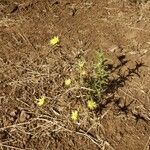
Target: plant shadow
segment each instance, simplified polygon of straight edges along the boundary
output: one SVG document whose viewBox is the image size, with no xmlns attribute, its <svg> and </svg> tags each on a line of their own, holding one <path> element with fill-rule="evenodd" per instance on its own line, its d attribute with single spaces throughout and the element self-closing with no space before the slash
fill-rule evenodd
<svg viewBox="0 0 150 150">
<path fill-rule="evenodd" d="M 114 79 L 108 79 L 105 91 L 105 94 L 109 94 L 110 92 L 112 94 L 116 92 L 119 88 L 124 86 L 127 80 L 128 82 L 131 76 L 132 77 L 136 75 L 139 77 L 140 77 L 139 70 L 141 67 L 145 66 L 143 62 L 136 62 L 136 66 L 135 64 L 134 68 L 128 68 L 128 70 L 126 74 L 124 76 L 121 72 L 122 67 L 124 67 L 129 61 L 123 59 L 119 59 L 121 62 L 122 63 L 117 66 L 113 68 L 112 67 L 109 71 L 111 76 L 111 73 L 116 71 L 116 73 L 118 69 L 119 70 L 117 76 L 118 74 L 118 77 Z"/>
<path fill-rule="evenodd" d="M 108 71 L 110 75 L 114 72 L 118 72 L 117 74 L 117 78 L 112 79 L 108 79 L 107 84 L 105 86 L 105 90 L 103 94 L 103 96 L 98 104 L 96 111 L 96 113 L 98 113 L 102 114 L 103 108 L 104 110 L 107 106 L 109 104 L 113 102 L 114 102 L 117 107 L 118 107 L 118 111 L 123 112 L 127 115 L 128 114 L 130 105 L 134 102 L 132 101 L 128 104 L 127 105 L 125 101 L 123 106 L 120 106 L 120 98 L 116 98 L 115 95 L 115 94 L 118 90 L 120 88 L 125 86 L 126 81 L 128 81 L 132 78 L 131 77 L 137 76 L 140 77 L 139 69 L 144 66 L 145 66 L 143 62 L 136 62 L 135 66 L 127 69 L 127 73 L 126 74 L 122 74 L 121 71 L 122 67 L 126 66 L 126 64 L 131 60 L 127 60 L 125 59 L 126 57 L 124 54 L 123 56 L 119 56 L 118 58 L 120 62 L 120 64 L 114 67 L 112 66 L 114 65 L 108 64 L 107 67 Z M 108 96 L 109 95 L 111 96 Z"/>
</svg>

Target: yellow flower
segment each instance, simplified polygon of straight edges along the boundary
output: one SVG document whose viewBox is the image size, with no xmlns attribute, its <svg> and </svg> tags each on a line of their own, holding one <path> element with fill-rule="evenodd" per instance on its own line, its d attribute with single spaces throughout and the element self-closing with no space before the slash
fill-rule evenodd
<svg viewBox="0 0 150 150">
<path fill-rule="evenodd" d="M 86 62 L 80 61 L 79 60 L 78 66 L 81 68 L 83 68 L 85 63 Z"/>
<path fill-rule="evenodd" d="M 77 111 L 72 111 L 71 115 L 71 119 L 74 121 L 77 121 L 78 119 L 78 111 L 76 110 Z"/>
<path fill-rule="evenodd" d="M 37 105 L 40 106 L 44 105 L 45 101 L 45 97 L 43 96 L 37 100 Z"/>
<path fill-rule="evenodd" d="M 60 41 L 58 37 L 59 36 L 54 36 L 50 41 L 50 45 L 55 45 L 59 43 Z"/>
<path fill-rule="evenodd" d="M 81 75 L 84 75 L 82 76 L 86 75 L 86 71 L 84 70 L 82 70 L 81 73 Z"/>
<path fill-rule="evenodd" d="M 70 80 L 72 79 L 66 79 L 65 81 L 65 85 L 68 86 L 70 85 L 72 81 Z"/>
<path fill-rule="evenodd" d="M 92 100 L 88 100 L 87 105 L 88 108 L 92 110 L 96 108 L 97 104 L 96 106 L 96 102 L 91 99 Z"/>
</svg>

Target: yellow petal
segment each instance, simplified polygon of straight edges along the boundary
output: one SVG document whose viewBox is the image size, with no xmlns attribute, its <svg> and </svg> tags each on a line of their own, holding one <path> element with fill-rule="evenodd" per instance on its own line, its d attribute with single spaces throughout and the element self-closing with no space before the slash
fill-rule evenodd
<svg viewBox="0 0 150 150">
<path fill-rule="evenodd" d="M 45 101 L 45 97 L 43 96 L 37 100 L 37 105 L 40 106 L 44 105 Z"/>
<path fill-rule="evenodd" d="M 81 61 L 79 61 L 78 66 L 81 68 L 83 68 L 85 64 L 85 62 Z"/>
<path fill-rule="evenodd" d="M 70 80 L 72 79 L 66 79 L 65 81 L 65 85 L 68 86 L 70 85 L 72 81 Z"/>
<path fill-rule="evenodd" d="M 84 70 L 82 70 L 81 73 L 82 76 L 86 75 L 86 71 Z"/>
<path fill-rule="evenodd" d="M 59 43 L 60 41 L 58 37 L 59 36 L 54 36 L 50 41 L 50 45 L 55 45 Z"/>
<path fill-rule="evenodd" d="M 78 111 L 72 111 L 71 116 L 71 118 L 73 121 L 77 121 L 78 119 Z"/>
<path fill-rule="evenodd" d="M 96 108 L 96 106 L 97 106 L 95 101 L 91 100 L 88 100 L 87 105 L 88 108 L 92 110 Z"/>
</svg>

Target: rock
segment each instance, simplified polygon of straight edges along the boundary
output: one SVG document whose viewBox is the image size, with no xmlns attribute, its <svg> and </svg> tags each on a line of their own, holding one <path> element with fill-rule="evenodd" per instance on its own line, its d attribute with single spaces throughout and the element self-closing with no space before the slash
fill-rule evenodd
<svg viewBox="0 0 150 150">
<path fill-rule="evenodd" d="M 14 110 L 10 112 L 10 116 L 13 117 L 15 117 L 17 114 L 17 110 Z"/>
<path fill-rule="evenodd" d="M 25 110 L 22 110 L 20 114 L 19 120 L 21 121 L 19 122 L 25 122 L 29 117 L 29 116 Z"/>
</svg>

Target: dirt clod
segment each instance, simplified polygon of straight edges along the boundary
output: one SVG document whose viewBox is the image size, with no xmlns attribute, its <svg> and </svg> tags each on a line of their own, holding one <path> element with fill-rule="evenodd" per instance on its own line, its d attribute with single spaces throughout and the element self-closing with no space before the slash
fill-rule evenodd
<svg viewBox="0 0 150 150">
<path fill-rule="evenodd" d="M 24 122 L 30 118 L 30 117 L 27 113 L 26 111 L 22 110 L 19 117 L 20 122 Z"/>
</svg>

